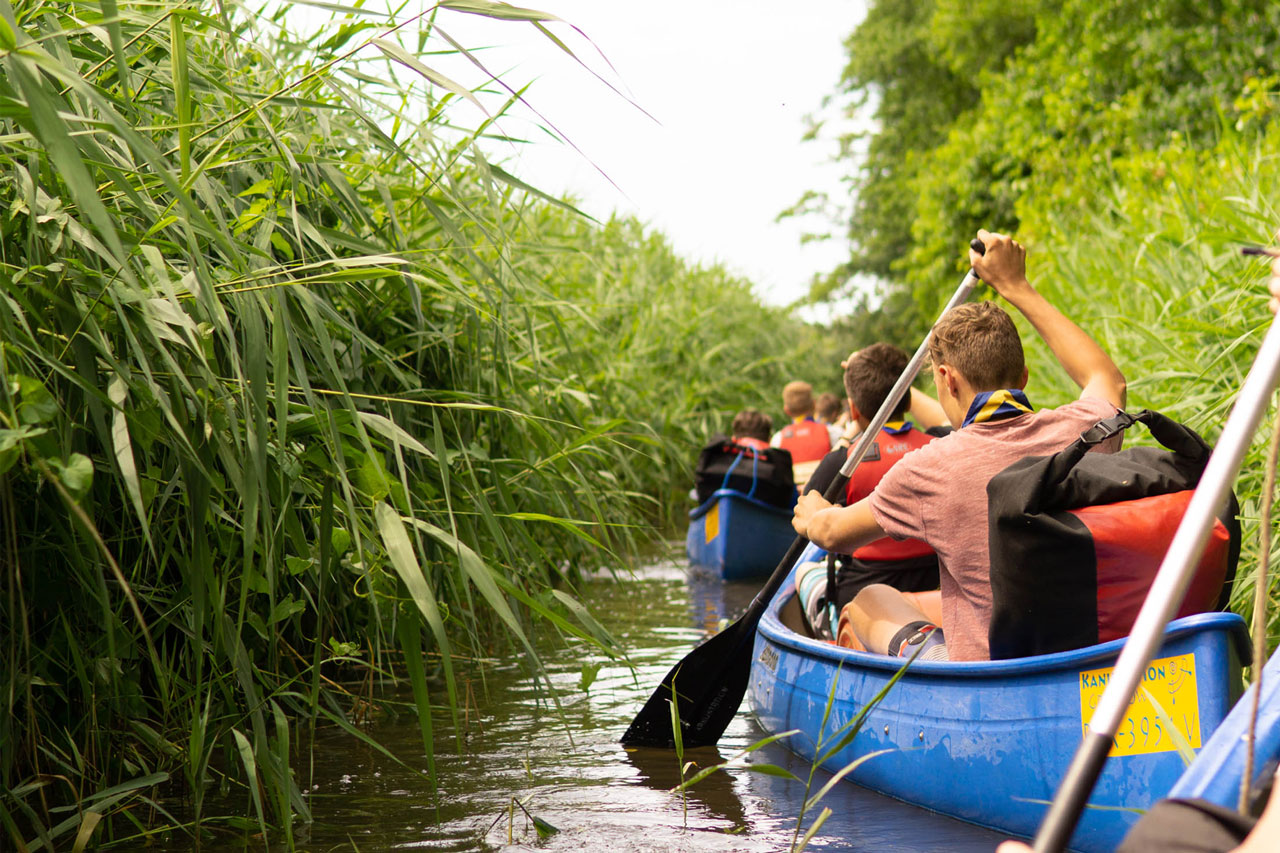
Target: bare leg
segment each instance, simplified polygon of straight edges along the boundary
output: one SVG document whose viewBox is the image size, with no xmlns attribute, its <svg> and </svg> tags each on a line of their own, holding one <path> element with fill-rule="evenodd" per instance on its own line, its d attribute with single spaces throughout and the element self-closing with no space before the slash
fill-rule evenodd
<svg viewBox="0 0 1280 853">
<path fill-rule="evenodd" d="M 903 592 L 904 596 L 912 605 L 925 614 L 925 618 L 934 625 L 942 626 L 940 589 L 922 592 Z"/>
<path fill-rule="evenodd" d="M 872 584 L 862 589 L 845 608 L 845 613 L 849 618 L 858 639 L 869 651 L 886 655 L 889 643 L 897 632 L 906 625 L 916 621 L 929 621 L 929 617 L 916 607 L 896 588 L 883 584 Z"/>
</svg>

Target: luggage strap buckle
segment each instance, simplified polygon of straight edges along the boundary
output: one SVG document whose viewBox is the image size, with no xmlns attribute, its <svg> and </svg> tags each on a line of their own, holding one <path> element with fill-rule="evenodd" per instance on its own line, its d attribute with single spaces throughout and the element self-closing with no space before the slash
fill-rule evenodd
<svg viewBox="0 0 1280 853">
<path fill-rule="evenodd" d="M 1120 433 L 1140 419 L 1126 412 L 1122 411 L 1111 417 L 1098 422 L 1080 434 L 1079 441 L 1088 446 L 1093 446 L 1109 439 Z"/>
</svg>

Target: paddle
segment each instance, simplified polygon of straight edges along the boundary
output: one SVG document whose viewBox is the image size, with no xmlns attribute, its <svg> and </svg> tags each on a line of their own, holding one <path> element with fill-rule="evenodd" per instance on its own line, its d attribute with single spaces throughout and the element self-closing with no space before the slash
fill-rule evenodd
<svg viewBox="0 0 1280 853">
<path fill-rule="evenodd" d="M 735 715 L 748 685 L 755 632 L 762 614 L 809 542 L 798 535 L 769 579 L 739 619 L 692 650 L 679 664 L 672 668 L 631 723 L 620 741 L 627 746 L 674 747 L 670 701 L 676 696 L 684 747 L 714 745 Z M 878 433 L 888 420 L 897 401 L 907 392 L 924 362 L 932 332 L 931 328 L 836 476 L 824 492 L 824 498 L 833 503 L 842 496 L 849 477 L 866 454 Z M 978 279 L 970 269 L 941 314 L 966 300 Z M 970 244 L 977 252 L 985 252 L 982 243 L 976 239 Z"/>
<path fill-rule="evenodd" d="M 1113 739 L 1148 664 L 1160 646 L 1165 627 L 1180 606 L 1213 524 L 1223 506 L 1241 463 L 1280 377 L 1280 322 L 1273 320 L 1190 502 L 1159 569 L 1086 731 L 1034 841 L 1034 853 L 1057 853 L 1064 850 L 1111 749 Z"/>
</svg>

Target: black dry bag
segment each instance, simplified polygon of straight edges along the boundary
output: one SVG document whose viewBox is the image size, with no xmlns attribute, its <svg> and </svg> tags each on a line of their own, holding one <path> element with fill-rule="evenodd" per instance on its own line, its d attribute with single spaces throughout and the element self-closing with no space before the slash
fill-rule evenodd
<svg viewBox="0 0 1280 853">
<path fill-rule="evenodd" d="M 1135 414 L 1121 412 L 1084 432 L 1076 442 L 1054 455 L 1024 458 L 1001 471 L 987 484 L 993 612 L 988 636 L 992 660 L 1061 652 L 1127 636 L 1212 451 L 1196 432 L 1158 413 L 1144 410 Z M 1236 500 L 1232 495 L 1216 523 L 1177 616 L 1225 608 L 1235 572 L 1240 540 Z M 1086 451 L 1137 422 L 1142 422 L 1165 448 L 1137 447 L 1110 454 Z"/>
<path fill-rule="evenodd" d="M 791 455 L 788 451 L 778 448 L 767 447 L 760 449 L 744 446 L 722 436 L 717 436 L 700 451 L 695 471 L 695 489 L 699 504 L 703 503 L 718 489 L 732 489 L 779 508 L 788 509 L 796 503 L 796 491 L 793 479 Z"/>
</svg>

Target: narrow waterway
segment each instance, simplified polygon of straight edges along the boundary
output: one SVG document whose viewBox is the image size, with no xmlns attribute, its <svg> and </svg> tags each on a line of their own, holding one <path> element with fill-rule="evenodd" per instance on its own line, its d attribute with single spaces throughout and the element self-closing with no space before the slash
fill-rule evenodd
<svg viewBox="0 0 1280 853">
<path fill-rule="evenodd" d="M 805 797 L 802 784 L 736 767 L 706 778 L 689 792 L 687 802 L 670 790 L 679 781 L 679 767 L 673 751 L 622 749 L 617 738 L 664 673 L 722 619 L 735 617 L 751 599 L 757 586 L 690 576 L 683 566 L 670 561 L 645 567 L 624 584 L 603 579 L 589 583 L 585 592 L 595 611 L 631 653 L 636 669 L 605 663 L 587 690 L 581 689 L 583 666 L 602 662 L 580 645 L 553 644 L 545 659 L 560 707 L 520 663 L 486 669 L 483 683 L 471 679 L 463 688 L 470 702 L 455 731 L 447 715 L 436 717 L 438 798 L 420 775 L 343 735 L 325 735 L 315 746 L 311 799 L 315 820 L 297 839 L 304 850 L 329 851 L 439 850 L 786 851 Z M 999 836 L 839 783 L 821 802 L 834 812 L 810 843 L 809 849 L 868 851 L 993 851 Z M 370 734 L 411 767 L 426 767 L 417 721 L 408 715 L 376 724 Z M 702 767 L 720 763 L 765 735 L 744 708 L 715 749 L 694 750 L 684 756 Z M 779 764 L 804 779 L 810 768 L 778 745 L 754 753 L 749 760 Z M 519 807 L 510 821 L 509 804 L 515 797 L 530 813 L 559 831 L 542 839 Z M 815 791 L 830 777 L 820 770 L 813 779 Z"/>
</svg>

